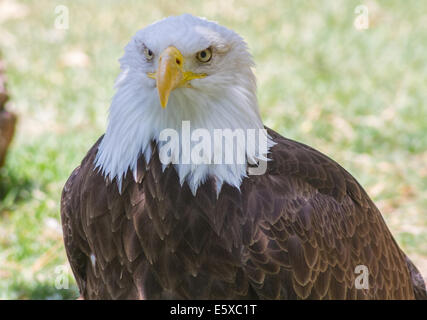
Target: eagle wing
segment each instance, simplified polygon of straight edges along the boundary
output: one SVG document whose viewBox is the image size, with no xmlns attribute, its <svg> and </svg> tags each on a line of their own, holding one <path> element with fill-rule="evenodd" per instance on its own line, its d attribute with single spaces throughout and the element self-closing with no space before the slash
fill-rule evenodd
<svg viewBox="0 0 427 320">
<path fill-rule="evenodd" d="M 63 232 L 64 244 L 69 262 L 76 280 L 78 284 L 79 288 L 84 288 L 86 283 L 86 269 L 87 261 L 86 257 L 80 248 L 80 243 L 82 242 L 79 236 L 76 232 L 76 228 L 74 226 L 74 220 L 72 215 L 73 211 L 73 201 L 72 192 L 75 179 L 79 172 L 81 166 L 78 166 L 72 173 L 65 185 L 62 192 L 61 201 L 61 217 Z"/>
<path fill-rule="evenodd" d="M 335 162 L 319 152 L 307 146 L 284 138 L 269 129 L 269 133 L 277 144 L 272 149 L 272 160 L 269 164 L 268 173 L 258 178 L 256 184 L 249 192 L 246 214 L 253 219 L 247 221 L 243 229 L 253 228 L 252 237 L 247 244 L 245 269 L 252 286 L 260 297 L 270 299 L 413 299 L 415 292 L 419 291 L 418 297 L 426 296 L 424 284 L 420 280 L 416 283 L 411 278 L 421 278 L 420 274 L 399 248 L 387 227 L 379 211 L 363 189 L 351 175 Z M 412 269 L 407 268 L 410 262 Z M 368 275 L 367 280 L 362 277 Z"/>
<path fill-rule="evenodd" d="M 118 299 L 137 298 L 139 294 L 132 278 L 133 268 L 132 262 L 142 251 L 138 241 L 127 241 L 127 237 L 136 237 L 135 230 L 129 230 L 129 226 L 133 226 L 132 220 L 128 214 L 130 209 L 141 211 L 142 202 L 127 198 L 122 201 L 116 187 L 106 181 L 103 176 L 95 169 L 93 164 L 99 144 L 103 137 L 101 137 L 84 158 L 80 166 L 75 169 L 64 186 L 61 201 L 61 216 L 66 253 L 81 294 L 85 298 L 110 299 Z M 125 259 L 130 262 L 126 269 L 121 262 Z M 124 208 L 123 203 L 131 203 L 128 207 Z"/>
</svg>

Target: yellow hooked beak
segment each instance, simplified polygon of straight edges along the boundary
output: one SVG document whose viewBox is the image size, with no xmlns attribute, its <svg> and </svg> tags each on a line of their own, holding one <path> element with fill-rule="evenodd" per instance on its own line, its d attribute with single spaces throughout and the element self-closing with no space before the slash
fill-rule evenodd
<svg viewBox="0 0 427 320">
<path fill-rule="evenodd" d="M 190 81 L 194 79 L 200 79 L 206 77 L 206 74 L 198 74 L 188 71 L 183 71 L 184 59 L 181 53 L 177 48 L 170 46 L 162 52 L 159 58 L 158 68 L 156 73 L 147 73 L 148 77 L 155 79 L 162 108 L 166 108 L 171 91 L 179 87 L 191 87 Z"/>
</svg>

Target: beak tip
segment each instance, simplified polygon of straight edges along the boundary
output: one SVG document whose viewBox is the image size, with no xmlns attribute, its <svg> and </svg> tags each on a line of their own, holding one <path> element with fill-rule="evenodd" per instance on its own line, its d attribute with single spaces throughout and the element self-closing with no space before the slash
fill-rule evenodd
<svg viewBox="0 0 427 320">
<path fill-rule="evenodd" d="M 165 109 L 167 105 L 168 101 L 167 99 L 165 100 L 161 100 L 160 102 L 162 109 Z"/>
</svg>

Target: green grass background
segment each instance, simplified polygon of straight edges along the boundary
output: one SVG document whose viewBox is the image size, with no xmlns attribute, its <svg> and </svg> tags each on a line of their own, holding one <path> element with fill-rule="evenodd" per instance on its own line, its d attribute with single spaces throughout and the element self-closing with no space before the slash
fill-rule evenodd
<svg viewBox="0 0 427 320">
<path fill-rule="evenodd" d="M 427 276 L 427 53 L 427 1 L 412 0 L 404 1 L 275 1 L 271 0 L 169 1 L 68 1 L 44 0 L 32 1 L 0 0 L 0 48 L 6 61 L 9 86 L 13 99 L 10 108 L 19 114 L 19 126 L 5 167 L 0 170 L 0 299 L 64 299 L 77 297 L 77 290 L 66 260 L 59 219 L 59 203 L 61 190 L 67 178 L 105 128 L 110 100 L 114 93 L 112 84 L 119 71 L 117 59 L 121 56 L 125 45 L 137 30 L 160 18 L 186 12 L 216 20 L 240 33 L 247 41 L 257 63 L 258 93 L 262 115 L 266 124 L 288 137 L 308 144 L 334 158 L 352 173 L 366 189 L 382 212 L 390 228 L 401 246 Z M 369 8 L 369 29 L 361 31 L 354 27 L 355 9 L 361 3 Z M 57 5 L 66 5 L 69 10 L 69 30 L 54 29 Z M 58 284 L 66 285 L 68 280 L 68 289 L 57 289 Z"/>
</svg>

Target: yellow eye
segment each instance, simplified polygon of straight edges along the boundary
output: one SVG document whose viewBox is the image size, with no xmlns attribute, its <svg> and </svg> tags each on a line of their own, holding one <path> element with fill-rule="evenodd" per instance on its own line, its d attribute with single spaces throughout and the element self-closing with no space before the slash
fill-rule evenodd
<svg viewBox="0 0 427 320">
<path fill-rule="evenodd" d="M 212 57 L 212 50 L 210 48 L 206 48 L 208 49 L 203 50 L 199 52 L 198 52 L 196 56 L 199 61 L 205 63 L 210 61 Z"/>
<path fill-rule="evenodd" d="M 154 55 L 154 54 L 150 49 L 146 48 L 144 50 L 144 54 L 147 60 L 149 60 L 153 59 Z"/>
</svg>

